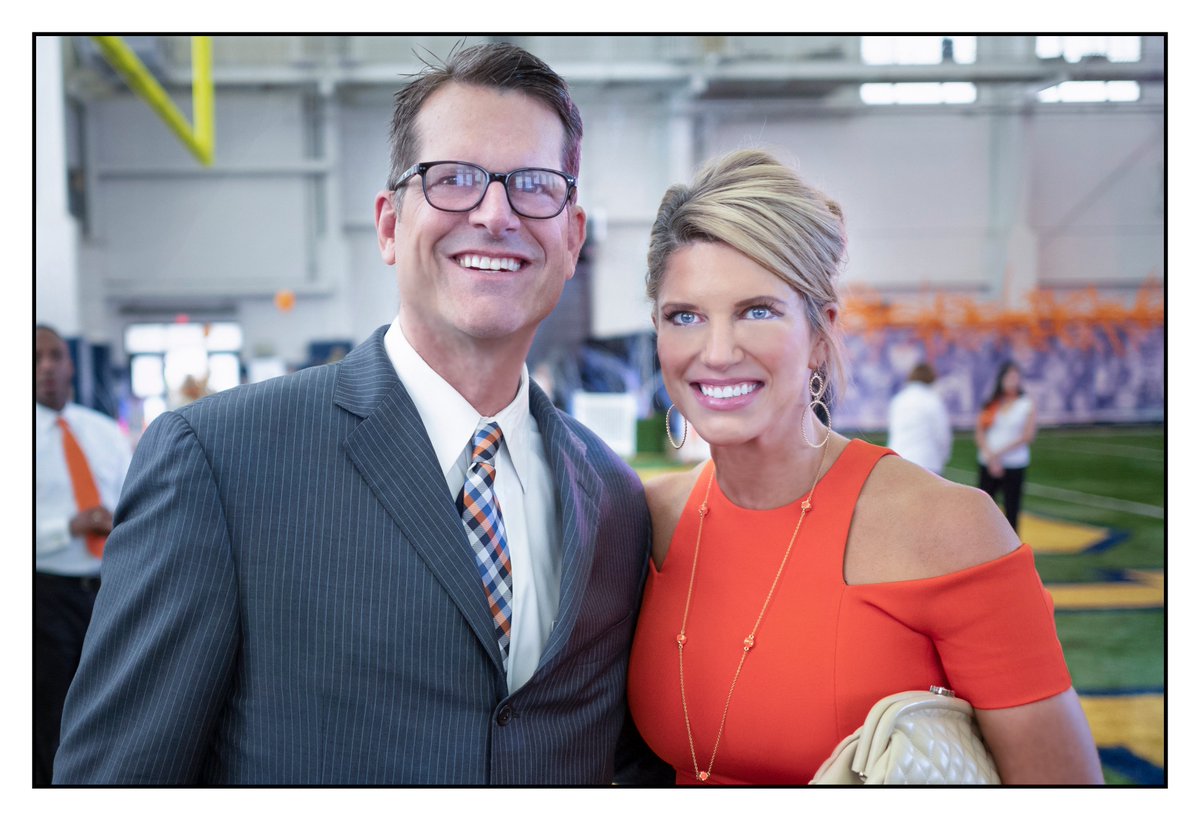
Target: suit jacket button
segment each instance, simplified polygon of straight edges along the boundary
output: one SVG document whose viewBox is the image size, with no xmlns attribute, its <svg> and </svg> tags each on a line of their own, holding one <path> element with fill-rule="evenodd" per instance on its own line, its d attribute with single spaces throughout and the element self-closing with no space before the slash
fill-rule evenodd
<svg viewBox="0 0 1200 821">
<path fill-rule="evenodd" d="M 510 705 L 504 705 L 499 711 L 496 718 L 497 724 L 501 726 L 507 725 L 513 717 L 513 710 Z"/>
</svg>

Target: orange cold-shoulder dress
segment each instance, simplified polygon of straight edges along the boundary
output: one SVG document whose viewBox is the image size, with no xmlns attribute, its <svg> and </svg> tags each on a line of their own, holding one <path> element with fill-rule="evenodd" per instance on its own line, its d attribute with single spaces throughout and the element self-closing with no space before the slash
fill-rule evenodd
<svg viewBox="0 0 1200 821">
<path fill-rule="evenodd" d="M 991 562 L 936 578 L 849 586 L 843 579 L 843 556 L 852 513 L 867 476 L 887 450 L 854 439 L 817 484 L 810 509 L 735 687 L 709 784 L 806 784 L 837 743 L 861 724 L 874 701 L 896 691 L 946 685 L 978 708 L 1005 708 L 1033 702 L 1066 691 L 1071 683 L 1055 628 L 1051 601 L 1035 570 L 1032 552 L 1027 545 Z M 683 653 L 683 675 L 698 769 L 707 770 L 726 700 L 746 640 L 760 612 L 799 516 L 801 500 L 775 510 L 747 510 L 731 503 L 713 481 Z M 676 768 L 678 784 L 696 783 L 683 709 L 677 641 L 692 569 L 700 507 L 713 466 L 710 461 L 693 488 L 661 570 L 650 567 L 629 666 L 629 704 L 640 733 L 657 755 Z"/>
</svg>

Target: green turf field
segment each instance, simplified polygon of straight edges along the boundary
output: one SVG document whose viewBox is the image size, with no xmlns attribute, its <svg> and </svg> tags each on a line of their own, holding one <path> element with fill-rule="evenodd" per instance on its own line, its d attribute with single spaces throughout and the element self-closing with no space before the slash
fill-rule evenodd
<svg viewBox="0 0 1200 821">
<path fill-rule="evenodd" d="M 1100 749 L 1106 781 L 1111 784 L 1164 784 L 1164 683 L 1165 445 L 1163 427 L 1106 427 L 1042 429 L 1032 447 L 1032 461 L 1027 476 L 1020 535 L 1034 547 L 1039 573 L 1055 599 L 1057 624 L 1067 661 Z M 952 480 L 974 485 L 977 474 L 973 436 L 966 432 L 957 434 L 946 476 Z M 1039 549 L 1047 527 L 1082 525 L 1063 548 Z M 633 465 L 644 473 L 656 472 L 667 464 L 661 456 L 638 456 Z M 883 445 L 885 433 L 846 433 Z"/>
</svg>

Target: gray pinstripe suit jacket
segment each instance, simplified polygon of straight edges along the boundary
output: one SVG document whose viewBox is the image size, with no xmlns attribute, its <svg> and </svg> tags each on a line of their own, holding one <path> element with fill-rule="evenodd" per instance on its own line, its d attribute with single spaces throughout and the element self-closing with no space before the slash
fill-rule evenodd
<svg viewBox="0 0 1200 821">
<path fill-rule="evenodd" d="M 610 783 L 624 711 L 627 656 L 648 557 L 648 515 L 640 483 L 628 467 L 583 426 L 559 413 L 535 385 L 529 401 L 551 457 L 561 511 L 563 565 L 559 616 L 534 677 L 514 693 L 508 693 L 486 601 L 458 515 L 419 417 L 383 349 L 384 327 L 339 363 L 215 395 L 154 421 L 137 449 L 102 565 L 102 584 L 79 671 L 68 696 L 55 772 L 56 783 L 366 783 L 509 784 Z"/>
</svg>

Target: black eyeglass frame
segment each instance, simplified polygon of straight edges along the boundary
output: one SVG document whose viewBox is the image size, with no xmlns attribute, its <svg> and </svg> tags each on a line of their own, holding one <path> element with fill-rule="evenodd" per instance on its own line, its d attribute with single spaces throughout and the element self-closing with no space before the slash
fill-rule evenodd
<svg viewBox="0 0 1200 821">
<path fill-rule="evenodd" d="M 430 206 L 438 210 L 453 213 L 466 213 L 478 207 L 483 200 L 491 183 L 502 182 L 507 201 L 515 214 L 530 219 L 551 219 L 560 215 L 571 199 L 571 195 L 577 190 L 577 177 L 555 169 L 539 167 L 522 167 L 506 173 L 493 172 L 474 163 L 456 160 L 442 160 L 429 162 L 418 162 L 408 168 L 401 176 L 392 191 L 399 191 L 412 176 L 420 176 L 423 195 Z M 456 209 L 446 208 L 436 205 L 429 199 L 426 183 L 426 172 L 434 166 L 440 164 L 464 165 L 480 170 L 487 178 L 487 182 L 480 190 L 480 196 L 474 204 L 467 208 Z M 513 202 L 511 193 L 508 187 L 508 180 L 512 175 L 531 171 L 547 172 L 558 175 L 568 182 L 563 202 L 555 213 L 545 216 L 534 216 L 523 213 Z"/>
</svg>

